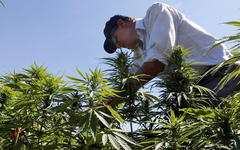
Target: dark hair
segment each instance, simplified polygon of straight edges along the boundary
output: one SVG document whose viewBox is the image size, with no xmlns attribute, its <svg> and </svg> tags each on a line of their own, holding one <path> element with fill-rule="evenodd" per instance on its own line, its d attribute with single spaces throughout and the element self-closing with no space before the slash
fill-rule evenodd
<svg viewBox="0 0 240 150">
<path fill-rule="evenodd" d="M 118 26 L 117 23 L 118 20 L 121 19 L 124 21 L 130 21 L 131 19 L 131 17 L 119 15 L 114 15 L 114 16 L 110 18 L 110 20 L 106 22 L 104 30 L 104 34 L 106 38 L 105 42 L 104 43 L 104 48 L 106 52 L 110 53 L 114 53 L 116 50 L 117 49 L 115 44 L 112 42 L 111 37 L 112 39 L 113 30 L 116 30 Z"/>
</svg>

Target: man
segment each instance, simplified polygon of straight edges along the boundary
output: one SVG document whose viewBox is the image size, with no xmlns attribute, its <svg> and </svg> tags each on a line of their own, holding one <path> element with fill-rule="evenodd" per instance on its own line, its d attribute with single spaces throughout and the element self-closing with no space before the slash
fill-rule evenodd
<svg viewBox="0 0 240 150">
<path fill-rule="evenodd" d="M 111 53 L 115 52 L 117 48 L 125 48 L 132 49 L 135 56 L 143 56 L 136 60 L 136 62 L 139 67 L 134 69 L 133 70 L 138 74 L 145 74 L 150 75 L 143 84 L 144 84 L 164 71 L 164 68 L 167 67 L 166 55 L 170 53 L 169 49 L 175 46 L 180 45 L 191 50 L 191 55 L 186 58 L 186 61 L 192 60 L 192 63 L 199 63 L 193 66 L 193 69 L 201 75 L 210 67 L 225 61 L 232 57 L 231 53 L 226 48 L 223 44 L 221 44 L 210 50 L 210 49 L 216 41 L 216 39 L 202 28 L 185 17 L 181 12 L 163 3 L 154 3 L 147 11 L 146 16 L 142 19 L 137 19 L 125 16 L 118 15 L 112 16 L 108 22 L 107 20 L 104 30 L 104 34 L 106 38 L 104 45 L 105 52 Z M 225 97 L 237 89 L 237 81 L 235 81 L 218 92 L 217 93 L 217 97 Z M 214 78 L 209 81 L 202 84 L 202 85 L 215 91 L 218 91 L 215 88 L 223 76 Z"/>
</svg>

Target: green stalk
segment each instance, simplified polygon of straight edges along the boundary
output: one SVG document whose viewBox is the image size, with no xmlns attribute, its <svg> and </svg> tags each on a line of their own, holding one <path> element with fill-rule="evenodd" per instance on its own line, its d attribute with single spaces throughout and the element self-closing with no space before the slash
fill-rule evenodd
<svg viewBox="0 0 240 150">
<path fill-rule="evenodd" d="M 14 145 L 14 149 L 15 149 L 18 141 L 19 135 L 19 133 L 21 129 L 19 127 L 17 130 L 17 135 Z"/>
</svg>

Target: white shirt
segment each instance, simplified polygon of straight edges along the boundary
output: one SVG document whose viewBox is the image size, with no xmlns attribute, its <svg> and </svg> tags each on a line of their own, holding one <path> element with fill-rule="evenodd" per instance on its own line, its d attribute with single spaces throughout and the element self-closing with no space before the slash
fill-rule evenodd
<svg viewBox="0 0 240 150">
<path fill-rule="evenodd" d="M 185 17 L 182 13 L 166 4 L 162 3 L 154 3 L 147 11 L 146 16 L 142 19 L 137 19 L 135 27 L 138 34 L 144 46 L 139 47 L 134 50 L 134 56 L 136 57 L 143 56 L 136 60 L 136 64 L 139 66 L 142 66 L 144 62 L 150 62 L 156 60 L 158 60 L 167 66 L 166 55 L 170 54 L 169 48 L 170 49 L 175 46 L 180 45 L 184 47 L 185 49 L 189 48 L 192 54 L 184 60 L 187 61 L 191 61 L 191 63 L 199 63 L 192 66 L 192 68 L 199 72 L 200 75 L 206 70 L 207 66 L 214 65 L 223 62 L 232 57 L 231 53 L 227 49 L 223 44 L 219 45 L 214 48 L 210 50 L 211 46 L 216 43 L 216 39 L 202 28 Z M 138 68 L 133 68 L 134 72 Z"/>
</svg>

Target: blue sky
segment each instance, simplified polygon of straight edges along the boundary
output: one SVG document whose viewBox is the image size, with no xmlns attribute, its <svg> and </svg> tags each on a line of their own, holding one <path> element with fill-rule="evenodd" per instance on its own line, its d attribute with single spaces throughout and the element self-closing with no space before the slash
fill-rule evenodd
<svg viewBox="0 0 240 150">
<path fill-rule="evenodd" d="M 103 51 L 103 44 L 104 40 L 103 29 L 106 21 L 114 14 L 121 14 L 139 18 L 144 16 L 148 7 L 153 3 L 158 1 L 152 0 L 68 0 L 3 0 L 7 8 L 0 7 L 0 46 L 1 50 L 0 59 L 0 75 L 9 72 L 18 71 L 31 65 L 35 62 L 48 68 L 48 72 L 61 75 L 77 76 L 76 66 L 83 72 L 88 72 L 89 67 L 93 69 L 97 67 L 103 68 L 101 58 L 111 56 Z M 221 23 L 228 21 L 238 20 L 240 15 L 240 0 L 161 0 L 160 2 L 166 3 L 178 9 L 186 15 L 187 17 L 201 26 L 216 37 L 218 38 L 236 33 L 235 28 Z"/>
</svg>

